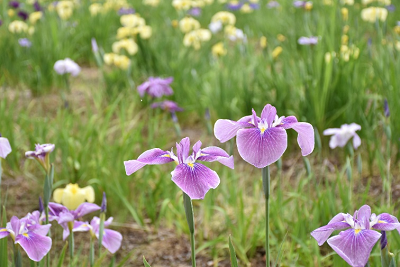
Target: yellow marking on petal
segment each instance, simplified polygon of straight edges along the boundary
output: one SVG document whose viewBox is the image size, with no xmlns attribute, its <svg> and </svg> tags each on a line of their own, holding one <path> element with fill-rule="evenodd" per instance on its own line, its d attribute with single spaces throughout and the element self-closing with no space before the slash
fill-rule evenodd
<svg viewBox="0 0 400 267">
<path fill-rule="evenodd" d="M 168 154 L 165 154 L 160 157 L 172 157 Z"/>
<path fill-rule="evenodd" d="M 380 220 L 378 220 L 378 223 L 387 223 L 387 222 Z"/>
<path fill-rule="evenodd" d="M 261 128 L 261 133 L 263 133 L 267 130 L 265 128 Z"/>
<path fill-rule="evenodd" d="M 192 168 L 194 168 L 194 164 L 192 163 L 188 163 L 187 165 Z"/>
<path fill-rule="evenodd" d="M 28 237 L 30 236 L 26 233 L 24 233 L 23 236 Z"/>
<path fill-rule="evenodd" d="M 0 232 L 7 232 L 7 229 L 0 229 Z"/>
<path fill-rule="evenodd" d="M 358 234 L 361 230 L 362 229 L 355 229 L 355 234 Z"/>
</svg>

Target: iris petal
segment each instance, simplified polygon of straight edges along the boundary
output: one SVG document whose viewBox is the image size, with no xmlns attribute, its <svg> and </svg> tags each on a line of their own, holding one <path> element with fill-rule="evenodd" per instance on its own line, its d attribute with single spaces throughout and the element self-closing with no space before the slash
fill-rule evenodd
<svg viewBox="0 0 400 267">
<path fill-rule="evenodd" d="M 128 176 L 145 166 L 148 165 L 163 164 L 174 161 L 169 155 L 167 151 L 164 151 L 158 148 L 154 148 L 143 153 L 139 156 L 137 160 L 133 160 L 125 161 L 124 162 L 126 173 Z"/>
<path fill-rule="evenodd" d="M 267 104 L 264 108 L 261 114 L 261 119 L 266 120 L 267 123 L 270 128 L 276 116 L 277 112 L 275 107 L 269 104 Z"/>
<path fill-rule="evenodd" d="M 244 160 L 258 168 L 263 168 L 277 161 L 283 154 L 287 147 L 287 134 L 284 128 L 277 127 L 266 129 L 262 135 L 261 130 L 257 128 L 243 129 L 239 130 L 237 134 L 237 145 L 239 153 Z"/>
<path fill-rule="evenodd" d="M 122 236 L 119 232 L 112 230 L 108 229 L 104 229 L 104 232 L 102 241 L 102 245 L 109 251 L 113 254 L 120 248 L 122 240 Z M 96 233 L 97 238 L 98 237 L 98 233 Z"/>
<path fill-rule="evenodd" d="M 314 130 L 312 125 L 308 123 L 302 122 L 297 122 L 297 119 L 293 116 L 289 116 L 282 121 L 282 125 L 280 126 L 286 129 L 291 129 L 295 130 L 298 134 L 298 136 L 297 140 L 302 152 L 302 156 L 306 156 L 312 153 L 314 149 L 315 143 L 314 134 Z"/>
<path fill-rule="evenodd" d="M 375 231 L 366 229 L 360 230 L 356 230 L 360 232 L 358 232 L 354 229 L 349 229 L 339 233 L 339 235 L 332 237 L 327 241 L 330 246 L 334 249 L 337 254 L 341 257 L 350 265 L 354 267 L 364 267 L 367 263 L 372 249 L 375 244 L 381 236 L 381 234 Z"/>
<path fill-rule="evenodd" d="M 199 163 L 194 163 L 192 168 L 186 164 L 179 164 L 172 173 L 172 181 L 184 192 L 192 199 L 203 199 L 205 195 L 211 188 L 215 189 L 219 185 L 220 181 L 219 177 L 216 172 L 203 165 Z"/>
<path fill-rule="evenodd" d="M 15 241 L 21 245 L 21 246 L 25 251 L 30 259 L 37 262 L 41 260 L 50 250 L 52 243 L 52 242 L 51 238 L 37 234 L 32 232 L 28 232 L 27 234 L 22 235 L 22 234 L 17 236 Z"/>
<path fill-rule="evenodd" d="M 400 224 L 397 218 L 390 214 L 386 213 L 381 213 L 383 214 L 378 215 L 378 222 L 372 226 L 372 228 L 383 231 L 390 231 L 396 229 L 400 234 Z"/>
</svg>

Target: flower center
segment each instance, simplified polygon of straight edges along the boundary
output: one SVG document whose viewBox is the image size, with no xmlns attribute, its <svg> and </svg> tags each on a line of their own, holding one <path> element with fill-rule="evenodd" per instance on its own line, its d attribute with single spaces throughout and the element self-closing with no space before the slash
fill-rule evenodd
<svg viewBox="0 0 400 267">
<path fill-rule="evenodd" d="M 361 230 L 362 229 L 355 229 L 355 234 L 358 234 Z"/>
<path fill-rule="evenodd" d="M 188 166 L 192 168 L 194 168 L 194 163 L 187 163 Z"/>
</svg>

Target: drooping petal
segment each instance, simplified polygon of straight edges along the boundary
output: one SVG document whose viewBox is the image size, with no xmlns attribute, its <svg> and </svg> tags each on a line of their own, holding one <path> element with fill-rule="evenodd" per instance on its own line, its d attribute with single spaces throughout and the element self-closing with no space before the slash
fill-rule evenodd
<svg viewBox="0 0 400 267">
<path fill-rule="evenodd" d="M 201 161 L 212 162 L 217 161 L 226 166 L 232 169 L 234 169 L 234 161 L 233 156 L 229 156 L 229 154 L 224 150 L 218 147 L 212 146 L 202 149 L 200 155 L 197 159 Z"/>
<path fill-rule="evenodd" d="M 101 209 L 97 204 L 91 203 L 85 203 L 87 202 L 83 203 L 74 211 L 73 212 L 75 216 L 75 220 L 76 219 L 80 218 L 88 214 Z"/>
<path fill-rule="evenodd" d="M 373 224 L 372 227 L 372 228 L 383 231 L 390 231 L 396 229 L 399 233 L 400 235 L 400 224 L 397 218 L 394 216 L 390 214 L 386 213 L 383 213 L 377 216 L 377 223 Z"/>
<path fill-rule="evenodd" d="M 339 213 L 333 218 L 331 220 L 328 224 L 313 231 L 311 234 L 318 243 L 319 247 L 320 246 L 325 243 L 325 242 L 329 237 L 332 233 L 333 231 L 338 230 L 344 229 L 350 227 L 349 223 L 344 222 L 344 217 L 343 213 Z"/>
<path fill-rule="evenodd" d="M 181 163 L 182 163 L 188 158 L 190 149 L 190 139 L 187 137 L 186 137 L 182 139 L 179 144 L 176 144 L 177 152 L 177 156 L 180 164 Z"/>
<path fill-rule="evenodd" d="M 274 127 L 266 130 L 262 134 L 260 129 L 256 128 L 244 129 L 239 130 L 237 134 L 237 145 L 239 153 L 244 160 L 258 168 L 263 168 L 277 161 L 283 154 L 287 147 L 287 134 L 285 130 L 281 127 Z"/>
<path fill-rule="evenodd" d="M 124 162 L 126 173 L 128 175 L 130 175 L 143 167 L 147 165 L 151 165 L 162 164 L 168 163 L 174 161 L 170 156 L 169 152 L 165 151 L 162 150 L 158 148 L 154 148 L 143 153 L 139 156 L 137 160 L 133 160 L 125 161 Z"/>
<path fill-rule="evenodd" d="M 375 244 L 381 236 L 381 234 L 375 231 L 366 229 L 361 230 L 349 229 L 339 233 L 339 235 L 332 237 L 327 241 L 330 246 L 334 249 L 337 254 L 341 257 L 350 265 L 354 267 L 364 267 L 367 263 L 372 249 Z"/>
<path fill-rule="evenodd" d="M 19 220 L 18 217 L 14 216 L 13 216 L 10 221 L 10 225 L 13 232 L 14 232 L 17 236 L 19 232 L 21 227 L 20 228 L 21 224 L 20 218 Z"/>
<path fill-rule="evenodd" d="M 30 232 L 16 236 L 15 242 L 21 245 L 21 246 L 25 251 L 30 259 L 37 262 L 41 260 L 50 250 L 51 249 L 52 241 L 50 237 L 44 236 L 33 232 Z"/>
<path fill-rule="evenodd" d="M 67 212 L 61 212 L 58 217 L 57 220 L 58 223 L 61 224 L 74 221 L 75 217 L 74 216 L 70 211 L 65 211 Z"/>
<path fill-rule="evenodd" d="M 361 144 L 361 139 L 358 134 L 354 134 L 353 141 L 353 145 L 354 149 L 357 149 Z"/>
<path fill-rule="evenodd" d="M 1 137 L 0 138 L 0 157 L 5 159 L 9 153 L 11 153 L 12 150 L 9 142 L 7 138 Z"/>
<path fill-rule="evenodd" d="M 276 116 L 277 112 L 275 107 L 269 104 L 267 104 L 263 109 L 262 113 L 261 114 L 261 119 L 262 119 L 266 121 L 268 125 L 268 127 L 272 127 L 271 126 Z"/>
<path fill-rule="evenodd" d="M 51 224 L 44 225 L 40 225 L 36 224 L 37 225 L 33 225 L 28 228 L 30 232 L 37 233 L 35 234 L 43 235 L 43 236 L 47 235 L 51 227 Z"/>
<path fill-rule="evenodd" d="M 242 117 L 243 122 L 237 121 L 238 122 L 235 121 L 223 119 L 218 119 L 214 126 L 214 134 L 217 139 L 222 143 L 223 143 L 231 139 L 236 136 L 238 130 L 248 127 L 253 127 L 255 126 L 249 123 L 251 120 L 251 116 L 247 116 L 243 118 Z"/>
<path fill-rule="evenodd" d="M 0 228 L 0 239 L 1 239 L 8 236 L 10 234 L 6 228 Z"/>
<path fill-rule="evenodd" d="M 298 134 L 298 136 L 297 140 L 301 150 L 303 156 L 306 156 L 312 153 L 314 149 L 315 144 L 314 131 L 313 127 L 311 124 L 303 122 L 292 122 L 290 123 L 284 123 L 283 122 L 282 127 L 286 129 L 291 129 L 295 130 Z M 293 116 L 291 116 L 286 118 L 282 121 L 289 121 L 286 119 L 292 118 L 296 118 Z"/>
<path fill-rule="evenodd" d="M 122 240 L 122 236 L 119 232 L 112 230 L 108 229 L 104 229 L 104 232 L 102 241 L 102 245 L 109 251 L 113 254 L 120 248 Z M 98 233 L 97 232 L 96 236 L 99 237 Z"/>
<path fill-rule="evenodd" d="M 73 228 L 73 232 L 85 232 L 90 231 L 91 228 L 88 222 L 76 221 L 75 220 Z"/>
<path fill-rule="evenodd" d="M 329 128 L 323 131 L 323 135 L 334 135 L 340 132 L 342 130 L 338 128 Z"/>
<path fill-rule="evenodd" d="M 205 195 L 211 188 L 215 189 L 219 185 L 220 181 L 218 174 L 214 171 L 203 165 L 199 163 L 194 163 L 192 167 L 187 164 L 179 164 L 172 173 L 172 181 L 184 192 L 192 199 L 203 199 Z"/>
</svg>

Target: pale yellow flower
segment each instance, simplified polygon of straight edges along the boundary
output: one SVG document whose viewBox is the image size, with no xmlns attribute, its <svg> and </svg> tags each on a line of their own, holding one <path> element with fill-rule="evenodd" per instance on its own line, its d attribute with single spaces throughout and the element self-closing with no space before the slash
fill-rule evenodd
<svg viewBox="0 0 400 267">
<path fill-rule="evenodd" d="M 178 20 L 173 20 L 172 19 L 171 24 L 173 28 L 177 28 L 179 25 L 179 24 Z"/>
<path fill-rule="evenodd" d="M 342 45 L 340 49 L 340 55 L 343 60 L 347 62 L 350 60 L 350 57 L 354 58 L 352 59 L 357 59 L 359 55 L 360 51 L 359 48 L 353 45 L 350 47 L 349 47 L 346 45 Z"/>
<path fill-rule="evenodd" d="M 349 39 L 348 35 L 342 35 L 341 40 L 342 45 L 347 45 L 349 40 Z"/>
<path fill-rule="evenodd" d="M 120 21 L 123 26 L 132 28 L 145 25 L 145 21 L 143 18 L 136 14 L 130 14 L 126 15 L 122 15 L 120 19 Z"/>
<path fill-rule="evenodd" d="M 9 9 L 7 12 L 8 17 L 10 17 L 10 18 L 14 16 L 15 15 L 15 11 L 13 9 Z"/>
<path fill-rule="evenodd" d="M 192 1 L 190 0 L 173 0 L 172 4 L 175 9 L 178 10 L 187 10 L 192 7 Z"/>
<path fill-rule="evenodd" d="M 400 34 L 400 25 L 398 25 L 394 27 L 394 32 L 398 34 Z"/>
<path fill-rule="evenodd" d="M 343 28 L 343 34 L 347 34 L 348 32 L 350 27 L 348 26 L 350 25 L 345 25 Z"/>
<path fill-rule="evenodd" d="M 94 3 L 89 6 L 89 10 L 92 16 L 94 16 L 102 12 L 103 8 L 103 6 L 99 3 Z"/>
<path fill-rule="evenodd" d="M 278 34 L 277 37 L 278 41 L 283 42 L 287 39 L 286 38 L 284 35 L 280 34 Z"/>
<path fill-rule="evenodd" d="M 313 3 L 311 1 L 307 1 L 309 2 L 306 2 L 305 7 L 304 5 L 305 10 L 309 11 L 312 10 L 313 6 Z"/>
<path fill-rule="evenodd" d="M 272 52 L 272 56 L 274 60 L 275 59 L 282 53 L 283 49 L 281 46 L 277 46 Z"/>
<path fill-rule="evenodd" d="M 184 17 L 179 23 L 180 30 L 184 33 L 187 33 L 193 30 L 199 29 L 200 27 L 200 22 L 195 19 L 191 17 Z"/>
<path fill-rule="evenodd" d="M 119 29 L 118 27 L 117 34 L 117 39 L 123 39 L 131 36 L 132 34 L 132 29 L 127 27 L 120 27 Z"/>
<path fill-rule="evenodd" d="M 113 65 L 114 60 L 115 56 L 115 54 L 113 53 L 106 53 L 105 55 L 104 53 L 103 59 L 106 65 Z"/>
<path fill-rule="evenodd" d="M 191 46 L 195 48 L 197 51 L 201 46 L 201 42 L 204 42 L 210 40 L 212 35 L 210 31 L 207 29 L 197 29 L 185 34 L 183 41 L 184 45 L 189 47 Z"/>
<path fill-rule="evenodd" d="M 113 52 L 116 53 L 120 53 L 121 48 L 122 49 L 125 49 L 129 55 L 133 55 L 137 53 L 138 51 L 138 46 L 133 39 L 129 38 L 130 39 L 123 39 L 119 41 L 113 43 L 112 48 Z"/>
<path fill-rule="evenodd" d="M 146 5 L 152 6 L 154 7 L 158 6 L 160 1 L 158 0 L 143 0 L 143 4 Z"/>
<path fill-rule="evenodd" d="M 341 0 L 341 3 L 344 5 L 354 5 L 354 0 Z"/>
<path fill-rule="evenodd" d="M 348 20 L 348 13 L 349 13 L 347 8 L 343 7 L 345 8 L 341 8 L 341 12 L 343 20 L 346 21 Z"/>
<path fill-rule="evenodd" d="M 28 34 L 31 35 L 33 35 L 35 31 L 35 28 L 32 26 L 30 26 L 28 30 Z"/>
<path fill-rule="evenodd" d="M 227 50 L 225 48 L 223 43 L 221 42 L 220 42 L 216 44 L 212 47 L 212 53 L 215 57 L 222 56 L 226 55 L 227 54 Z"/>
<path fill-rule="evenodd" d="M 325 57 L 325 62 L 328 64 L 331 62 L 332 58 L 336 56 L 336 54 L 333 50 L 333 52 L 327 52 L 326 51 L 325 56 L 324 59 Z"/>
<path fill-rule="evenodd" d="M 396 41 L 395 46 L 396 50 L 400 51 L 400 41 Z"/>
<path fill-rule="evenodd" d="M 220 21 L 222 24 L 227 25 L 234 25 L 236 21 L 236 19 L 235 15 L 229 12 L 225 11 L 221 11 L 219 12 L 218 12 L 214 15 L 213 16 L 211 20 L 213 22 Z"/>
<path fill-rule="evenodd" d="M 245 5 L 244 3 L 240 9 L 241 12 L 244 13 L 249 13 L 253 12 L 253 10 L 248 3 L 245 3 Z"/>
<path fill-rule="evenodd" d="M 266 48 L 267 46 L 267 38 L 264 36 L 262 36 L 259 41 L 260 47 L 262 48 Z"/>
<path fill-rule="evenodd" d="M 123 55 L 116 55 L 114 58 L 114 65 L 119 68 L 125 70 L 127 70 L 130 64 L 130 60 L 127 56 Z"/>
<path fill-rule="evenodd" d="M 64 188 L 58 188 L 54 191 L 53 196 L 55 202 L 63 204 L 66 207 L 71 210 L 75 210 L 78 206 L 86 201 L 93 203 L 95 199 L 95 195 L 94 190 L 91 186 L 89 186 L 82 188 L 79 187 L 78 184 L 69 184 Z"/>
<path fill-rule="evenodd" d="M 36 22 L 42 18 L 43 14 L 41 11 L 36 11 L 38 12 L 34 12 L 30 14 L 29 19 L 30 23 L 35 24 L 36 24 Z"/>
<path fill-rule="evenodd" d="M 72 16 L 73 12 L 73 6 L 74 6 L 73 2 L 69 1 L 61 1 L 57 3 L 56 10 L 58 14 L 61 19 L 66 20 L 70 18 Z"/>
<path fill-rule="evenodd" d="M 370 8 L 366 8 L 361 11 L 361 18 L 365 21 L 371 22 L 373 23 L 377 20 L 379 19 L 381 21 L 386 21 L 387 15 L 388 15 L 388 11 L 386 8 L 374 7 L 368 7 Z"/>
<path fill-rule="evenodd" d="M 8 28 L 11 33 L 19 33 L 28 32 L 28 28 L 29 28 L 27 24 L 26 23 L 22 21 L 17 20 L 10 23 Z"/>
<path fill-rule="evenodd" d="M 149 39 L 152 35 L 152 30 L 151 26 L 145 25 L 146 26 L 142 26 L 138 28 L 140 36 L 143 39 Z"/>
</svg>

